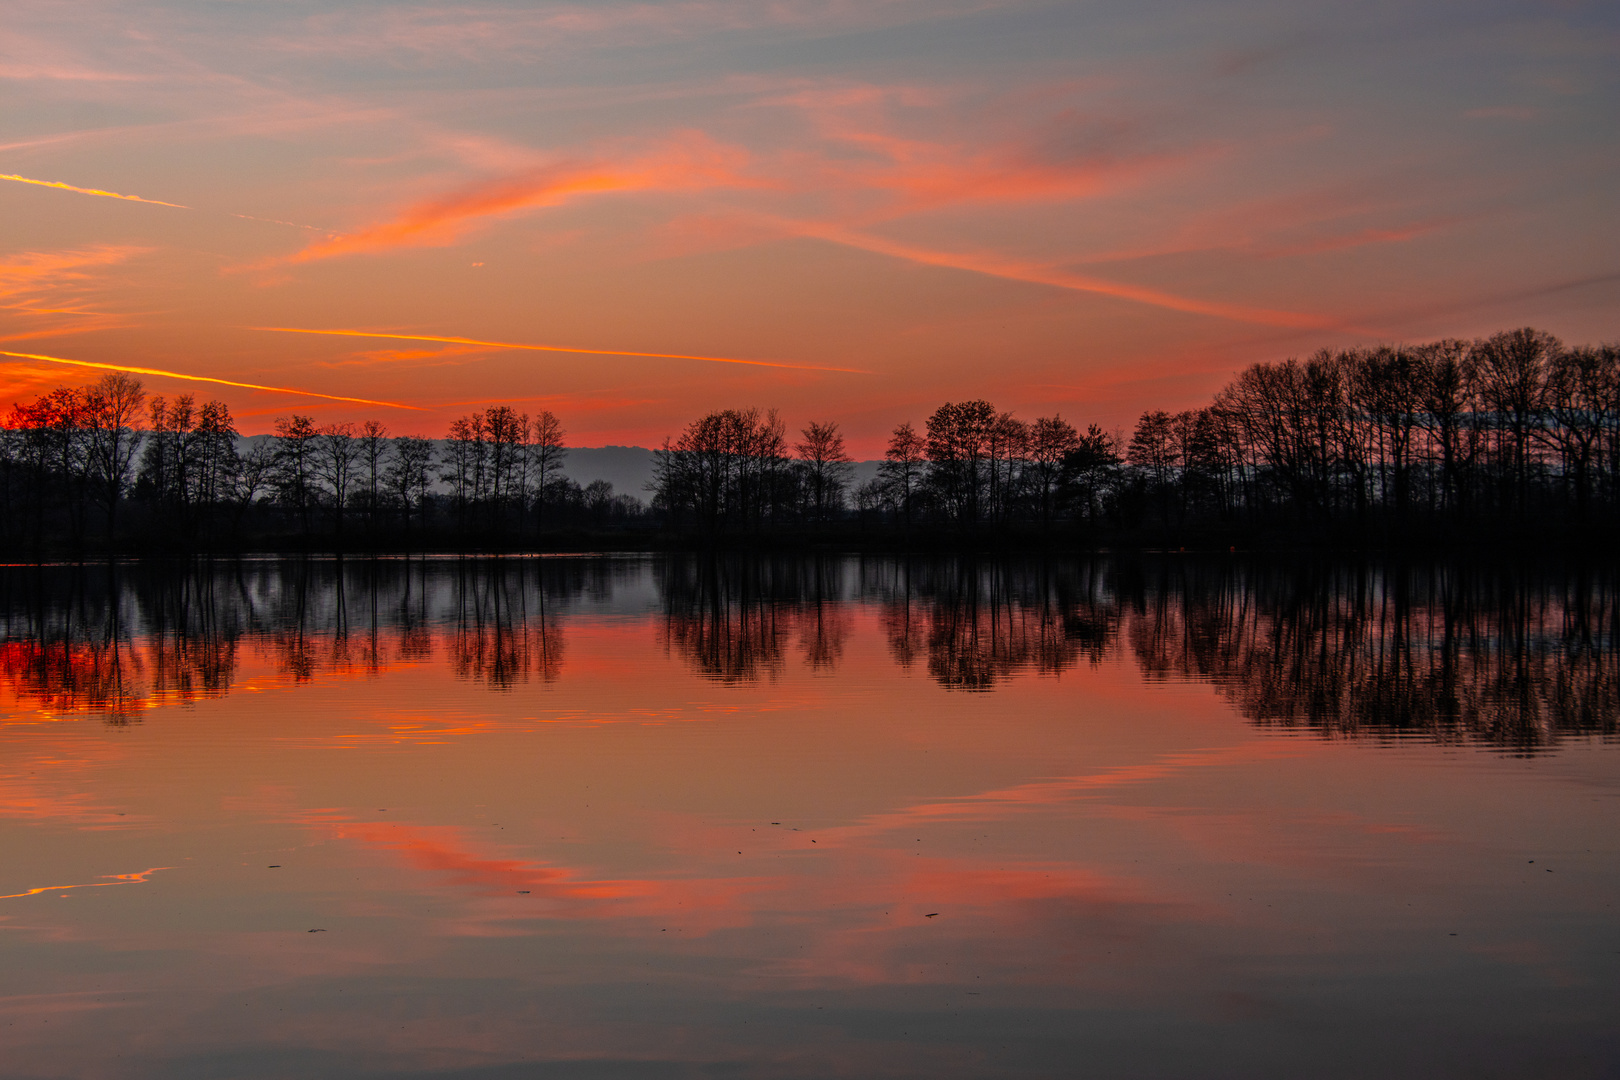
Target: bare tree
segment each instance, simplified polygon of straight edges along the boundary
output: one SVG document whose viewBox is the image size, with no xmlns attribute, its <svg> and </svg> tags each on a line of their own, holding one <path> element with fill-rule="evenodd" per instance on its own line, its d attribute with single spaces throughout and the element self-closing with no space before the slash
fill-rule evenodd
<svg viewBox="0 0 1620 1080">
<path fill-rule="evenodd" d="M 488 408 L 485 413 L 485 429 L 489 445 L 491 522 L 497 533 L 504 527 L 508 503 L 515 505 L 520 527 L 522 522 L 526 481 L 526 449 L 530 427 L 528 415 L 516 412 L 511 406 L 501 405 Z"/>
<path fill-rule="evenodd" d="M 239 531 L 244 518 L 261 497 L 274 489 L 282 466 L 277 444 L 267 441 L 254 444 L 245 456 L 241 456 L 229 489 L 235 506 L 233 527 Z"/>
<path fill-rule="evenodd" d="M 425 508 L 427 491 L 432 479 L 433 449 L 431 440 L 419 437 L 405 436 L 394 440 L 393 452 L 386 471 L 386 480 L 389 490 L 399 502 L 403 513 L 406 532 L 410 532 L 412 507 L 416 508 L 419 526 Z"/>
<path fill-rule="evenodd" d="M 92 487 L 105 508 L 108 543 L 113 544 L 115 537 L 116 512 L 128 486 L 134 461 L 140 448 L 141 436 L 138 430 L 145 394 L 141 383 L 126 372 L 107 372 L 86 392 L 84 412 L 88 431 L 88 471 Z"/>
<path fill-rule="evenodd" d="M 549 411 L 542 411 L 534 417 L 530 431 L 527 459 L 534 478 L 536 519 L 537 529 L 544 528 L 544 506 L 554 483 L 561 477 L 563 464 L 566 458 L 565 432 L 558 418 Z"/>
<path fill-rule="evenodd" d="M 879 467 L 879 478 L 886 486 L 900 513 L 905 527 L 909 530 L 913 522 L 914 507 L 926 479 L 926 442 L 908 420 L 894 429 L 885 453 L 885 460 Z"/>
<path fill-rule="evenodd" d="M 845 450 L 844 440 L 835 422 L 812 422 L 801 431 L 802 438 L 795 446 L 805 480 L 811 520 L 818 523 L 826 522 L 832 514 L 843 507 L 845 490 L 853 474 L 852 460 Z"/>
<path fill-rule="evenodd" d="M 1484 405 L 1494 413 L 1513 503 L 1521 519 L 1527 514 L 1532 460 L 1532 447 L 1541 426 L 1546 404 L 1549 360 L 1563 349 L 1560 342 L 1549 334 L 1527 328 L 1500 333 L 1475 344 L 1468 357 Z"/>
<path fill-rule="evenodd" d="M 358 437 L 362 470 L 362 483 L 365 494 L 365 508 L 368 530 L 375 534 L 385 479 L 385 471 L 390 445 L 386 426 L 375 420 L 367 420 L 360 427 Z"/>
<path fill-rule="evenodd" d="M 315 470 L 332 501 L 336 534 L 341 537 L 344 529 L 345 513 L 355 482 L 355 470 L 362 457 L 362 449 L 354 424 L 350 422 L 338 422 L 321 427 L 315 439 Z"/>
<path fill-rule="evenodd" d="M 962 525 L 974 525 L 979 521 L 986 496 L 986 458 L 998 414 L 987 400 L 942 404 L 927 420 L 926 452 L 930 465 L 928 480 L 940 506 L 951 519 Z"/>
<path fill-rule="evenodd" d="M 314 494 L 316 457 L 315 440 L 318 433 L 312 418 L 296 414 L 289 418 L 278 418 L 275 422 L 275 445 L 276 477 L 282 500 L 293 506 L 299 517 L 301 531 L 307 535 L 309 531 L 309 513 Z"/>
<path fill-rule="evenodd" d="M 482 495 L 487 457 L 486 429 L 483 415 L 475 413 L 452 422 L 446 442 L 440 478 L 449 482 L 457 512 L 458 525 L 463 531 L 469 527 L 472 510 Z"/>
<path fill-rule="evenodd" d="M 1056 495 L 1066 457 L 1079 446 L 1079 437 L 1074 427 L 1059 416 L 1055 416 L 1036 419 L 1028 428 L 1027 450 L 1033 484 L 1039 505 L 1042 524 L 1050 528 Z"/>
</svg>

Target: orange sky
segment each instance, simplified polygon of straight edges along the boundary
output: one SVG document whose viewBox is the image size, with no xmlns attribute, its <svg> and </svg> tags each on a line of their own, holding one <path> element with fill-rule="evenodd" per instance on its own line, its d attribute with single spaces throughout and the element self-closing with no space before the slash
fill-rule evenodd
<svg viewBox="0 0 1620 1080">
<path fill-rule="evenodd" d="M 876 454 L 888 429 L 949 399 L 984 396 L 1027 417 L 1058 410 L 1074 421 L 1127 426 L 1143 408 L 1201 404 L 1238 366 L 1333 345 L 1472 335 L 1533 323 L 1575 342 L 1620 338 L 1616 115 L 1620 21 L 1602 4 L 1418 4 L 1380 9 L 1256 2 L 1088 5 L 950 0 L 511 4 L 458 7 L 321 3 L 267 6 L 20 0 L 0 32 L 0 404 L 98 372 L 42 358 L 141 368 L 152 392 L 219 395 L 253 433 L 295 409 L 329 420 L 379 416 L 397 433 L 441 434 L 450 417 L 497 401 L 558 413 L 576 445 L 655 442 L 707 408 L 778 405 L 791 425 L 838 419 L 861 457 Z M 265 327 L 377 332 L 378 338 L 274 332 Z"/>
</svg>

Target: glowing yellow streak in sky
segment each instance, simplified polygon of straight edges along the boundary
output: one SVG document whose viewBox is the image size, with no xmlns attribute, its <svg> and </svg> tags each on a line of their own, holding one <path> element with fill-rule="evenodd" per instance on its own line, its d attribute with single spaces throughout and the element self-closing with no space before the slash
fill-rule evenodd
<svg viewBox="0 0 1620 1080">
<path fill-rule="evenodd" d="M 13 174 L 0 174 L 0 180 L 5 180 L 74 192 L 83 194 L 175 208 L 193 209 L 189 206 L 96 189 L 80 187 L 62 182 L 40 180 Z"/>
<path fill-rule="evenodd" d="M 0 899 L 23 898 L 48 893 L 76 889 L 111 886 L 146 882 L 152 874 L 161 870 L 171 869 L 175 867 L 155 867 L 137 873 L 106 876 L 112 879 L 94 883 L 50 886 L 34 888 L 21 893 L 0 895 Z"/>
<path fill-rule="evenodd" d="M 248 389 L 318 398 L 328 400 L 372 405 L 416 411 L 425 411 L 417 407 L 391 402 L 325 394 L 297 389 L 246 383 L 210 377 L 191 375 L 158 369 L 82 361 L 43 355 L 0 350 L 0 355 L 67 365 L 210 383 Z"/>
<path fill-rule="evenodd" d="M 775 368 L 859 374 L 873 374 L 866 370 L 688 354 L 675 354 L 569 347 L 483 340 L 461 337 L 369 332 L 350 330 L 327 330 L 279 327 L 252 327 L 263 331 L 450 343 L 519 350 L 581 354 L 693 360 Z"/>
</svg>

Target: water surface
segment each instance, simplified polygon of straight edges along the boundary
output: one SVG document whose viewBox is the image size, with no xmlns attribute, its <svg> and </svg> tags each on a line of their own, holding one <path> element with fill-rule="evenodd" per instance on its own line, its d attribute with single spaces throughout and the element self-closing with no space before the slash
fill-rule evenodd
<svg viewBox="0 0 1620 1080">
<path fill-rule="evenodd" d="M 1613 1076 L 1620 1067 L 1620 694 L 1613 573 L 1574 569 L 1285 565 L 1200 560 L 1044 562 L 574 558 L 499 561 L 229 562 L 183 568 L 27 567 L 0 571 L 0 1053 L 6 1077 L 1365 1076 Z"/>
</svg>

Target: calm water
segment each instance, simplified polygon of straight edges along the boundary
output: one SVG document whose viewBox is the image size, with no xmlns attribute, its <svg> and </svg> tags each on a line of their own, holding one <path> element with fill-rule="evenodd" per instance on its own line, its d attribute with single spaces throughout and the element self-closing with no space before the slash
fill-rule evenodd
<svg viewBox="0 0 1620 1080">
<path fill-rule="evenodd" d="M 1620 1067 L 1620 659 L 1612 572 L 1150 562 L 1026 563 L 551 559 L 487 562 L 227 563 L 193 570 L 16 568 L 0 571 L 0 1067 L 4 1077 L 118 1077 L 1616 1076 Z"/>
</svg>

